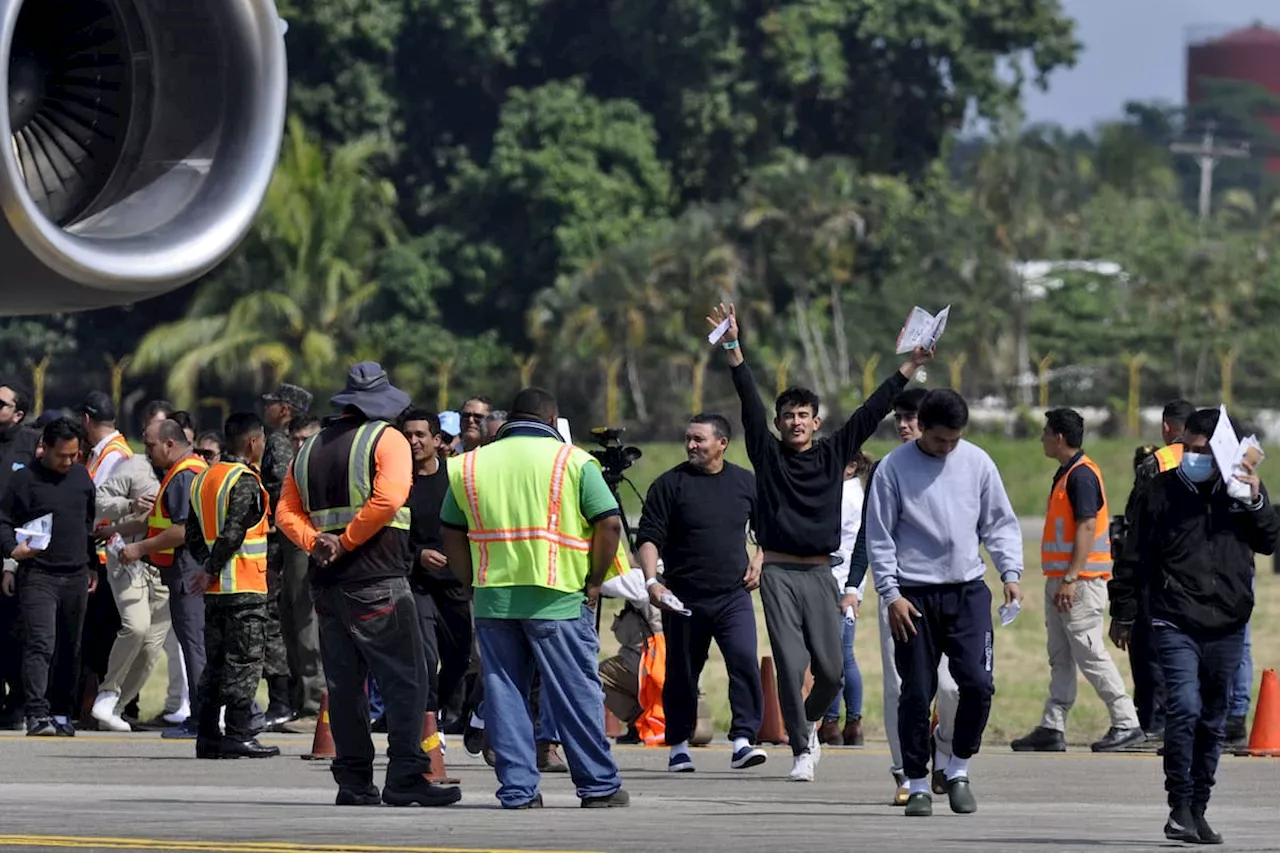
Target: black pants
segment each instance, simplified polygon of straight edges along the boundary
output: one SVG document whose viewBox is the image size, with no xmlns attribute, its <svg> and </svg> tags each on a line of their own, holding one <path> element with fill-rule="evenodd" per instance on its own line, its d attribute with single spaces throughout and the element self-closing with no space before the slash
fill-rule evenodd
<svg viewBox="0 0 1280 853">
<path fill-rule="evenodd" d="M 243 742 L 255 737 L 253 705 L 263 666 L 267 616 L 266 597 L 254 594 L 215 595 L 204 595 L 205 616 L 204 631 L 206 662 L 198 688 L 199 726 L 198 735 L 201 740 L 220 740 L 219 719 L 222 706 L 226 706 L 225 733 L 227 738 Z"/>
<path fill-rule="evenodd" d="M 388 733 L 388 755 L 387 784 L 407 783 L 430 771 L 430 760 L 421 745 L 423 711 L 426 705 L 427 675 L 421 633 L 413 596 L 406 579 L 392 578 L 355 586 L 311 589 L 319 624 L 320 648 L 328 691 L 330 722 L 337 755 L 330 768 L 340 787 L 359 787 L 372 784 L 375 749 L 371 738 L 366 679 L 371 672 L 383 697 Z"/>
<path fill-rule="evenodd" d="M 1139 722 L 1144 731 L 1162 731 L 1165 726 L 1165 699 L 1164 680 L 1153 630 L 1144 604 L 1140 604 L 1138 613 L 1133 625 L 1128 652 L 1134 684 L 1133 697 Z"/>
<path fill-rule="evenodd" d="M 906 642 L 895 642 L 895 665 L 902 682 L 898 718 L 904 771 L 909 779 L 927 779 L 930 759 L 930 710 L 937 688 L 937 670 L 943 654 L 949 658 L 949 669 L 958 687 L 958 701 L 952 747 L 956 758 L 967 759 L 978 753 L 995 691 L 993 672 L 993 632 L 991 614 L 992 596 L 983 579 L 966 583 L 902 588 L 901 593 L 922 615 L 913 620 L 917 634 Z"/>
<path fill-rule="evenodd" d="M 698 684 L 713 638 L 723 655 L 729 679 L 729 699 L 732 717 L 729 733 L 731 739 L 741 737 L 754 741 L 762 721 L 763 697 L 757 652 L 757 630 L 751 594 L 744 588 L 721 594 L 700 595 L 684 589 L 672 589 L 693 615 L 662 613 L 663 629 L 666 639 L 666 670 L 662 701 L 666 718 L 666 742 L 672 745 L 691 740 L 697 724 Z"/>
<path fill-rule="evenodd" d="M 81 649 L 80 640 L 87 606 L 89 574 L 84 570 L 63 574 L 35 568 L 20 569 L 21 607 L 24 630 L 23 676 L 26 716 L 38 718 L 53 716 L 78 717 L 78 705 L 74 692 L 78 681 Z"/>
<path fill-rule="evenodd" d="M 21 715 L 24 703 L 22 680 L 23 680 L 22 623 L 20 617 L 21 589 L 16 597 L 10 597 L 0 594 L 0 712 L 17 716 Z"/>
<path fill-rule="evenodd" d="M 426 710 L 440 712 L 446 719 L 455 720 L 461 716 L 464 699 L 463 683 L 469 666 L 473 641 L 471 606 L 466 589 L 460 585 L 432 584 L 414 587 L 414 596 L 422 636 L 428 679 Z"/>
</svg>

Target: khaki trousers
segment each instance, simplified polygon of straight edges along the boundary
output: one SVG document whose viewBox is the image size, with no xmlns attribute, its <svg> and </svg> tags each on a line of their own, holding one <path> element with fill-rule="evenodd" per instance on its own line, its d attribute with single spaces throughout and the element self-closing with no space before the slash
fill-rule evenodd
<svg viewBox="0 0 1280 853">
<path fill-rule="evenodd" d="M 1073 606 L 1063 614 L 1054 606 L 1054 597 L 1062 584 L 1061 578 L 1045 578 L 1045 616 L 1050 674 L 1049 697 L 1046 701 L 1041 727 L 1065 733 L 1067 716 L 1077 697 L 1077 668 L 1107 706 L 1112 726 L 1118 728 L 1135 728 L 1139 725 L 1134 704 L 1117 667 L 1104 645 L 1104 613 L 1107 602 L 1106 580 L 1102 577 L 1077 580 Z"/>
<path fill-rule="evenodd" d="M 124 570 L 112 560 L 108 568 L 108 580 L 121 618 L 121 627 L 113 644 L 108 661 L 108 670 L 98 692 L 113 692 L 119 695 L 117 709 L 121 710 L 138 695 L 163 651 L 165 637 L 170 628 L 169 591 L 161 580 L 157 568 L 144 564 L 135 565 L 136 575 Z"/>
</svg>

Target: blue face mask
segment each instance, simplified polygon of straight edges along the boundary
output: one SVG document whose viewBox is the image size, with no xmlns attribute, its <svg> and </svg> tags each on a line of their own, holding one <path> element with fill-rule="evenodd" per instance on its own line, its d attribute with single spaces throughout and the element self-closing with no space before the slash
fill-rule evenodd
<svg viewBox="0 0 1280 853">
<path fill-rule="evenodd" d="M 1194 483 L 1204 483 L 1212 477 L 1215 471 L 1213 458 L 1211 454 L 1184 452 L 1180 465 L 1180 469 L 1187 479 Z"/>
</svg>

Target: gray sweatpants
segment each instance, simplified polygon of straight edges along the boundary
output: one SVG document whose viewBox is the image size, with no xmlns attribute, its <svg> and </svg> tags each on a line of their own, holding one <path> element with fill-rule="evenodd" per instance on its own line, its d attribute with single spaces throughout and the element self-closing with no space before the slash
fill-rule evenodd
<svg viewBox="0 0 1280 853">
<path fill-rule="evenodd" d="M 772 653 L 776 663 L 779 704 L 793 754 L 799 755 L 807 751 L 810 723 L 823 720 L 826 711 L 842 689 L 844 659 L 839 588 L 828 564 L 766 563 L 763 568 L 760 591 Z M 814 683 L 806 701 L 802 696 L 806 667 L 811 671 Z"/>
</svg>

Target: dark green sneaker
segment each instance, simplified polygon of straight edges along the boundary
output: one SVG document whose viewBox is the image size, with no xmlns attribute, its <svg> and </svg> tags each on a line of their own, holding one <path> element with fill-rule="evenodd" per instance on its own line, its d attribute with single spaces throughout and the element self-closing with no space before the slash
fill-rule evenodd
<svg viewBox="0 0 1280 853">
<path fill-rule="evenodd" d="M 932 806 L 932 796 L 928 793 L 919 792 L 910 794 L 905 809 L 905 815 L 909 817 L 923 817 L 932 816 L 933 811 Z"/>
<path fill-rule="evenodd" d="M 959 814 L 969 814 L 977 812 L 977 803 L 972 791 L 969 778 L 961 776 L 947 781 L 946 784 L 950 807 L 953 812 Z"/>
</svg>

